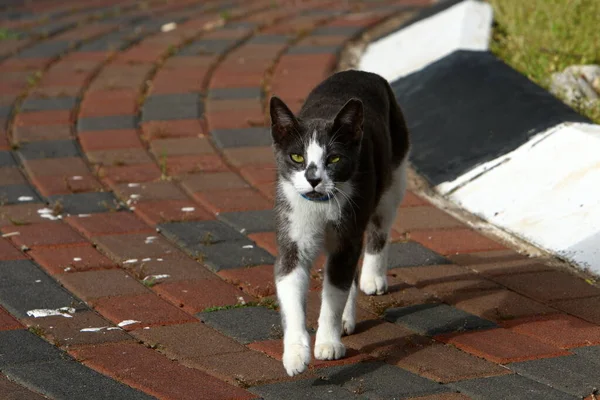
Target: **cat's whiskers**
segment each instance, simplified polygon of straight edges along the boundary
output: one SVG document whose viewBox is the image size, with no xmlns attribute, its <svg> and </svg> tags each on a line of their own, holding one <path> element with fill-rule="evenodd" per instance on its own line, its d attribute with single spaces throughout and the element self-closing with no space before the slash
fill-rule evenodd
<svg viewBox="0 0 600 400">
<path fill-rule="evenodd" d="M 346 200 L 349 204 L 350 210 L 352 211 L 354 220 L 356 224 L 356 209 L 355 211 L 356 202 L 352 199 L 350 195 L 344 192 L 343 190 L 336 186 L 335 185 L 333 189 L 340 193 Z M 341 208 L 341 204 L 340 206 L 340 215 L 342 211 Z"/>
</svg>

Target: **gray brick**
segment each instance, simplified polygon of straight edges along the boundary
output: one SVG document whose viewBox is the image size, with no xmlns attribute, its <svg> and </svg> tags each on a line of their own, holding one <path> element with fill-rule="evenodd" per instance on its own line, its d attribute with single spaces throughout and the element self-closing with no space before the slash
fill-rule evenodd
<svg viewBox="0 0 600 400">
<path fill-rule="evenodd" d="M 147 400 L 155 398 L 99 373 L 75 361 L 65 355 L 65 358 L 47 362 L 8 367 L 2 371 L 13 380 L 20 384 L 54 399 L 84 400 L 109 399 Z"/>
<path fill-rule="evenodd" d="M 449 386 L 454 388 L 476 400 L 497 400 L 516 399 L 539 400 L 563 400 L 576 399 L 577 397 L 572 396 L 554 389 L 550 387 L 518 375 L 505 375 L 487 378 L 482 378 L 451 383 Z"/>
<path fill-rule="evenodd" d="M 96 39 L 87 42 L 78 48 L 78 52 L 91 52 L 102 51 L 119 50 L 125 48 L 131 40 L 128 36 L 132 33 L 128 31 L 117 31 L 119 32 L 114 32 L 104 35 Z"/>
<path fill-rule="evenodd" d="M 290 400 L 304 400 L 308 399 L 331 400 L 362 399 L 368 399 L 368 397 L 352 393 L 338 386 L 330 384 L 327 380 L 319 378 L 315 379 L 298 380 L 291 382 L 284 382 L 253 387 L 248 390 L 258 395 L 265 400 L 279 400 L 283 399 Z"/>
<path fill-rule="evenodd" d="M 9 330 L 5 331 L 0 331 L 0 368 L 5 372 L 5 367 L 11 365 L 19 365 L 25 363 L 47 361 L 54 360 L 59 358 L 64 354 L 59 350 L 50 344 L 34 334 L 26 330 Z"/>
<path fill-rule="evenodd" d="M 0 124 L 4 125 L 6 120 L 7 121 L 10 117 L 12 112 L 12 106 L 8 105 L 6 106 L 0 106 Z"/>
<path fill-rule="evenodd" d="M 58 141 L 39 141 L 22 144 L 18 151 L 20 157 L 25 160 L 30 160 L 50 158 L 54 158 L 77 157 L 81 155 L 75 141 L 71 140 L 60 140 Z"/>
<path fill-rule="evenodd" d="M 229 129 L 217 129 L 210 132 L 216 144 L 221 148 L 244 147 L 249 147 L 268 146 L 272 144 L 272 140 L 269 128 L 263 127 L 255 127 L 251 128 Z"/>
<path fill-rule="evenodd" d="M 72 307 L 76 309 L 84 309 L 85 307 L 82 303 L 74 298 L 55 281 L 44 273 L 39 267 L 28 260 L 14 260 L 12 261 L 3 261 L 0 265 L 0 304 L 12 314 L 20 318 L 27 317 L 27 311 L 35 309 L 56 309 L 64 307 Z"/>
<path fill-rule="evenodd" d="M 568 356 L 535 360 L 509 364 L 509 368 L 524 376 L 570 394 L 584 397 L 590 395 L 594 389 L 600 388 L 600 369 L 597 364 L 591 364 L 588 359 L 579 355 L 570 355 Z"/>
<path fill-rule="evenodd" d="M 234 40 L 224 39 L 214 39 L 210 40 L 204 39 L 200 39 L 183 48 L 178 54 L 181 55 L 192 56 L 196 55 L 213 54 L 223 54 L 236 43 Z"/>
<path fill-rule="evenodd" d="M 322 369 L 318 371 L 320 377 L 326 377 L 327 384 L 339 385 L 352 392 L 360 391 L 365 397 L 372 399 L 402 399 L 449 391 L 447 388 L 435 382 L 394 366 L 389 365 L 382 362 L 369 362 L 352 365 Z"/>
<path fill-rule="evenodd" d="M 208 98 L 218 100 L 241 99 L 260 99 L 262 95 L 262 88 L 258 87 L 236 87 L 234 88 L 217 88 L 211 89 L 208 93 Z"/>
<path fill-rule="evenodd" d="M 198 318 L 208 325 L 244 344 L 260 341 L 280 338 L 279 331 L 281 333 L 280 316 L 276 311 L 258 306 L 260 307 L 244 307 L 218 311 L 208 312 L 202 312 L 197 314 Z"/>
<path fill-rule="evenodd" d="M 257 27 L 258 26 L 256 23 L 244 21 L 235 21 L 233 22 L 229 22 L 223 27 L 226 29 L 253 29 Z M 225 9 L 229 8 L 233 6 L 233 3 L 228 4 L 230 5 L 225 6 L 224 5 Z"/>
<path fill-rule="evenodd" d="M 592 362 L 598 364 L 600 364 L 600 346 L 587 346 L 589 347 L 584 347 L 573 349 L 570 351 L 574 352 L 580 356 L 587 359 Z"/>
<path fill-rule="evenodd" d="M 37 35 L 50 36 L 55 35 L 62 32 L 72 28 L 76 26 L 76 22 L 55 21 L 39 26 L 35 26 L 31 28 L 30 33 Z"/>
<path fill-rule="evenodd" d="M 384 317 L 387 321 L 403 325 L 421 334 L 432 336 L 444 333 L 448 333 L 491 328 L 498 326 L 494 323 L 453 307 L 446 304 L 421 304 L 412 306 L 393 308 L 386 310 Z"/>
<path fill-rule="evenodd" d="M 450 264 L 452 263 L 440 255 L 416 242 L 406 242 L 402 243 L 393 243 L 389 245 L 389 268 L 407 267 L 446 264 Z"/>
<path fill-rule="evenodd" d="M 32 285 L 36 284 L 36 281 L 41 281 L 50 279 L 46 273 L 45 273 L 35 264 L 30 260 L 24 259 L 22 260 L 16 260 L 0 261 L 0 288 L 9 287 L 19 285 Z"/>
<path fill-rule="evenodd" d="M 22 106 L 22 111 L 32 111 L 55 110 L 69 110 L 75 107 L 78 99 L 74 97 L 60 96 L 62 97 L 36 98 L 27 98 Z"/>
<path fill-rule="evenodd" d="M 293 37 L 286 35 L 264 34 L 260 34 L 252 37 L 246 44 L 287 44 Z"/>
<path fill-rule="evenodd" d="M 22 52 L 18 53 L 17 57 L 22 58 L 49 58 L 56 57 L 68 50 L 71 46 L 70 42 L 66 41 L 48 41 L 46 42 L 42 42 L 24 50 Z"/>
<path fill-rule="evenodd" d="M 205 264 L 213 271 L 217 272 L 222 270 L 270 264 L 274 264 L 275 258 L 269 253 L 255 244 L 251 241 L 223 242 L 207 246 L 199 245 L 192 248 L 189 254 L 194 255 L 203 255 Z"/>
<path fill-rule="evenodd" d="M 239 232 L 247 234 L 259 232 L 268 232 L 275 231 L 275 223 L 273 210 L 260 210 L 256 211 L 231 212 L 219 213 L 218 218 L 231 226 Z"/>
<path fill-rule="evenodd" d="M 193 119 L 200 118 L 203 112 L 202 105 L 199 100 L 199 94 L 193 93 L 185 94 L 173 94 L 155 95 L 148 98 L 143 106 L 142 117 L 142 121 L 183 119 Z"/>
<path fill-rule="evenodd" d="M 75 215 L 76 214 L 88 214 L 97 213 L 120 208 L 120 203 L 112 192 L 90 192 L 88 193 L 79 193 L 67 195 L 57 195 L 48 197 L 48 199 L 52 205 L 60 202 L 62 209 L 62 213 Z"/>
<path fill-rule="evenodd" d="M 91 117 L 83 118 L 78 121 L 78 129 L 80 132 L 85 131 L 115 130 L 118 129 L 136 129 L 136 117 L 128 115 L 117 115 L 115 116 L 111 116 Z"/>
<path fill-rule="evenodd" d="M 345 35 L 349 36 L 353 36 L 365 29 L 357 26 L 356 27 L 352 26 L 323 26 L 325 27 L 320 27 L 311 32 L 311 35 L 320 36 L 326 36 L 330 35 L 335 36 Z"/>
<path fill-rule="evenodd" d="M 16 165 L 15 159 L 10 151 L 0 151 L 0 167 L 12 166 Z"/>
<path fill-rule="evenodd" d="M 288 50 L 287 54 L 336 54 L 342 50 L 343 46 L 333 45 L 325 45 L 321 46 L 309 45 L 299 45 L 297 46 L 293 46 Z"/>
<path fill-rule="evenodd" d="M 169 223 L 158 225 L 162 233 L 170 240 L 174 242 L 181 247 L 186 247 L 209 243 L 213 244 L 225 241 L 233 241 L 248 240 L 245 236 L 237 232 L 232 228 L 224 223 L 219 221 L 212 221 L 200 221 L 178 222 Z"/>
<path fill-rule="evenodd" d="M 36 191 L 30 186 L 26 184 L 20 184 L 14 185 L 0 186 L 0 202 L 5 205 L 16 204 L 24 204 L 28 203 L 41 202 L 41 200 Z"/>
</svg>

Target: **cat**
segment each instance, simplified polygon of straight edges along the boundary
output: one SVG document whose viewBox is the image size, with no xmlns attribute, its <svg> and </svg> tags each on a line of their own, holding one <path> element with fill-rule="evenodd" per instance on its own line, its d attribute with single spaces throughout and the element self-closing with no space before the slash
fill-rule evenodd
<svg viewBox="0 0 600 400">
<path fill-rule="evenodd" d="M 276 95 L 270 99 L 271 133 L 277 169 L 275 200 L 275 213 L 278 254 L 275 264 L 275 282 L 284 331 L 283 365 L 289 376 L 303 373 L 310 361 L 310 339 L 305 322 L 305 305 L 311 267 L 316 256 L 323 248 L 327 257 L 324 273 L 322 300 L 314 351 L 315 358 L 321 360 L 339 359 L 345 355 L 345 348 L 341 341 L 342 334 L 352 334 L 355 328 L 355 306 L 358 286 L 366 295 L 380 295 L 386 292 L 387 250 L 389 233 L 406 188 L 406 168 L 409 149 L 409 136 L 403 115 L 386 80 L 376 74 L 351 70 L 333 74 L 312 90 L 296 117 Z M 365 239 L 366 243 L 360 280 L 357 267 Z"/>
</svg>

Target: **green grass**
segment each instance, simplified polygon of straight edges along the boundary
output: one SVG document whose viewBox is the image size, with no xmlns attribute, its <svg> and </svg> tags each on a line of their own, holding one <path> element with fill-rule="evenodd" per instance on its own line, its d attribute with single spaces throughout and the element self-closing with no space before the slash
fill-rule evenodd
<svg viewBox="0 0 600 400">
<path fill-rule="evenodd" d="M 20 36 L 18 34 L 13 32 L 9 30 L 4 28 L 0 28 L 0 40 L 5 40 L 16 39 Z"/>
<path fill-rule="evenodd" d="M 581 64 L 600 64 L 600 0 L 488 0 L 494 9 L 495 23 L 491 45 L 492 52 L 512 67 L 543 87 L 548 89 L 552 73 L 561 71 L 570 65 Z M 600 103 L 590 108 L 578 107 L 578 111 L 600 124 Z"/>
</svg>

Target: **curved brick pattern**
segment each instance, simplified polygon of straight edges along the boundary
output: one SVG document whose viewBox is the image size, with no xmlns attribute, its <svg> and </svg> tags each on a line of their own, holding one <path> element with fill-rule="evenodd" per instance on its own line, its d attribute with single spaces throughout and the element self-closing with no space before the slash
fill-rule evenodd
<svg viewBox="0 0 600 400">
<path fill-rule="evenodd" d="M 5 237 L 0 240 L 0 334 L 27 345 L 28 351 L 0 351 L 4 372 L 12 381 L 0 377 L 0 389 L 20 398 L 40 393 L 53 398 L 93 398 L 103 392 L 114 398 L 365 398 L 461 399 L 485 397 L 488 383 L 498 399 L 514 395 L 522 388 L 545 398 L 567 398 L 571 394 L 586 395 L 594 372 L 559 373 L 594 359 L 600 321 L 597 315 L 598 289 L 578 278 L 521 255 L 471 229 L 409 191 L 393 226 L 389 273 L 390 293 L 376 298 L 360 295 L 355 334 L 342 338 L 348 349 L 346 359 L 332 362 L 313 361 L 309 373 L 290 382 L 281 366 L 281 324 L 274 306 L 273 264 L 276 253 L 272 207 L 275 173 L 266 108 L 268 97 L 277 93 L 296 111 L 312 87 L 334 71 L 344 46 L 366 29 L 396 14 L 408 19 L 429 0 L 404 0 L 340 2 L 234 1 L 93 1 L 81 3 L 65 0 L 12 5 L 0 12 L 0 21 L 10 34 L 0 42 L 0 124 L 0 230 Z M 323 261 L 321 257 L 314 267 L 307 307 L 308 327 L 317 326 Z M 53 315 L 37 318 L 34 309 L 45 309 Z"/>
</svg>

